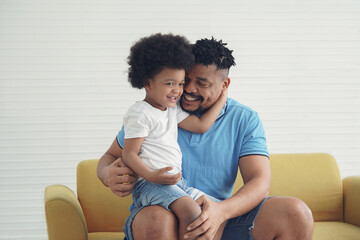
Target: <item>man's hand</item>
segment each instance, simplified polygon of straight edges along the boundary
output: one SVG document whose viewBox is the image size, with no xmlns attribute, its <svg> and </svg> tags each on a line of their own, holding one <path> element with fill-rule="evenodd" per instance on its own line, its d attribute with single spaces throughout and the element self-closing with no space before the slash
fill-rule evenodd
<svg viewBox="0 0 360 240">
<path fill-rule="evenodd" d="M 165 167 L 151 172 L 147 175 L 149 176 L 144 176 L 145 179 L 150 182 L 154 183 L 170 185 L 174 185 L 180 180 L 181 176 L 181 172 L 178 173 L 173 175 L 165 173 L 173 169 L 173 167 Z"/>
<path fill-rule="evenodd" d="M 213 201 L 208 198 L 204 195 L 199 198 L 196 201 L 200 206 L 202 208 L 202 212 L 200 216 L 194 221 L 189 225 L 187 229 L 189 232 L 184 235 L 188 238 L 194 238 L 198 236 L 197 240 L 209 240 L 213 239 L 219 228 L 222 223 L 226 221 L 225 217 L 221 210 L 220 204 Z"/>
<path fill-rule="evenodd" d="M 116 159 L 111 165 L 108 166 L 109 170 L 109 177 L 108 182 L 109 187 L 113 193 L 121 197 L 129 196 L 127 195 L 131 194 L 131 192 L 138 178 L 134 172 L 124 164 L 121 158 Z"/>
</svg>

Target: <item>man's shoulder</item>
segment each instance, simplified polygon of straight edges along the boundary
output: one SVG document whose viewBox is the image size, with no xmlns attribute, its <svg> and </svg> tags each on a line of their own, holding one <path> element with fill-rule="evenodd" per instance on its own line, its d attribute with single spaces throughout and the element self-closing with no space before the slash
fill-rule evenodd
<svg viewBox="0 0 360 240">
<path fill-rule="evenodd" d="M 242 104 L 235 100 L 231 98 L 228 98 L 227 105 L 228 109 L 231 114 L 238 115 L 257 115 L 257 112 L 253 109 L 243 104 Z"/>
</svg>

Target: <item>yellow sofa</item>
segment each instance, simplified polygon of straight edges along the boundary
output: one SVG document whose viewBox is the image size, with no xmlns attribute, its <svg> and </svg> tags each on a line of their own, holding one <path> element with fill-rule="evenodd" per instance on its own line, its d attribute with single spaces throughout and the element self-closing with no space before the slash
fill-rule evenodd
<svg viewBox="0 0 360 240">
<path fill-rule="evenodd" d="M 341 240 L 360 239 L 360 176 L 347 178 L 342 181 L 340 177 L 338 167 L 334 158 L 328 154 L 272 154 L 270 158 L 272 175 L 271 190 L 271 195 L 280 196 L 295 196 L 305 201 L 312 211 L 315 221 L 314 240 L 327 240 L 336 239 Z M 129 213 L 128 209 L 131 203 L 131 197 L 121 198 L 115 195 L 99 181 L 96 175 L 97 160 L 87 160 L 79 163 L 77 170 L 77 196 L 68 188 L 62 185 L 50 185 L 45 190 L 45 211 L 49 240 L 85 239 L 94 240 L 118 240 L 123 238 L 122 228 Z M 237 188 L 243 184 L 240 177 L 236 182 Z"/>
</svg>

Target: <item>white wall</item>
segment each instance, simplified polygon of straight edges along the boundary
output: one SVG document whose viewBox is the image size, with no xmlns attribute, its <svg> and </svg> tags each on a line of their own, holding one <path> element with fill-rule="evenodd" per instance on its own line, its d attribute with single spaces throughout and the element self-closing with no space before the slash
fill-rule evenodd
<svg viewBox="0 0 360 240">
<path fill-rule="evenodd" d="M 192 40 L 213 36 L 229 43 L 229 48 L 234 50 L 237 65 L 231 72 L 232 81 L 229 96 L 259 111 L 266 130 L 270 152 L 325 152 L 333 154 L 337 160 L 343 177 L 360 174 L 360 0 L 298 0 L 248 1 L 242 0 L 224 1 L 143 1 L 83 0 L 79 1 L 17 0 L 0 0 L 0 239 L 47 239 L 44 214 L 43 197 L 45 186 L 57 183 L 65 184 L 75 191 L 75 167 L 80 160 L 100 157 L 110 144 L 121 126 L 123 114 L 131 103 L 142 98 L 144 92 L 131 89 L 126 78 L 126 60 L 131 44 L 141 37 L 157 32 L 181 34 Z"/>
</svg>

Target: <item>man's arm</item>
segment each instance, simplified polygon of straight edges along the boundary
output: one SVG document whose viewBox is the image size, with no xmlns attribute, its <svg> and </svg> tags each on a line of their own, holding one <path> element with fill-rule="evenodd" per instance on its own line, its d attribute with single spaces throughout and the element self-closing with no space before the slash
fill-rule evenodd
<svg viewBox="0 0 360 240">
<path fill-rule="evenodd" d="M 113 193 L 121 197 L 129 196 L 133 187 L 137 180 L 137 177 L 135 173 L 123 163 L 121 156 L 122 156 L 122 150 L 118 144 L 116 139 L 115 139 L 108 150 L 104 154 L 100 159 L 97 168 L 97 173 L 98 177 L 102 182 L 106 186 L 110 188 Z"/>
<path fill-rule="evenodd" d="M 224 210 L 227 214 L 226 220 L 235 217 L 240 216 L 248 212 L 254 208 L 265 198 L 269 195 L 270 189 L 271 175 L 270 166 L 270 162 L 268 157 L 259 155 L 249 155 L 239 159 L 239 168 L 244 182 L 244 186 L 239 189 L 232 197 L 223 201 L 225 209 Z"/>
<path fill-rule="evenodd" d="M 271 172 L 270 171 L 270 163 L 268 157 L 259 155 L 249 155 L 251 156 L 246 156 L 239 159 L 239 167 L 243 177 L 244 185 L 231 197 L 219 203 L 214 202 L 205 197 L 201 197 L 196 201 L 203 207 L 203 212 L 199 218 L 189 225 L 190 232 L 187 234 L 189 238 L 205 234 L 196 239 L 200 240 L 207 239 L 212 239 L 215 234 L 222 223 L 231 218 L 243 215 L 257 206 L 262 200 L 268 196 L 270 189 Z"/>
</svg>

